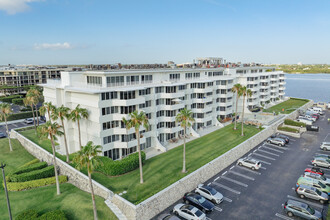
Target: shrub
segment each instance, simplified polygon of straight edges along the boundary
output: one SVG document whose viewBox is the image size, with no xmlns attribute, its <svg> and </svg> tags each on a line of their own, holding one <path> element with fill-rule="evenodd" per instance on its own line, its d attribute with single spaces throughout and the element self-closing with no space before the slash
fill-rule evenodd
<svg viewBox="0 0 330 220">
<path fill-rule="evenodd" d="M 297 133 L 299 133 L 299 130 L 294 128 L 287 127 L 283 126 L 279 127 L 276 129 L 288 132 Z"/>
<path fill-rule="evenodd" d="M 16 170 L 12 173 L 13 175 L 16 174 L 18 175 L 19 174 L 30 172 L 35 170 L 39 170 L 48 166 L 49 165 L 45 162 L 38 162 L 40 163 L 36 163 L 25 167 L 20 168 Z"/>
<path fill-rule="evenodd" d="M 9 191 L 20 191 L 29 189 L 34 188 L 42 187 L 43 186 L 52 185 L 56 183 L 56 181 L 55 177 L 48 177 L 50 178 L 46 178 L 35 180 L 23 182 L 9 182 L 7 183 L 7 187 Z M 59 183 L 63 183 L 67 182 L 67 176 L 59 176 Z"/>
<path fill-rule="evenodd" d="M 24 104 L 23 101 L 24 98 L 14 98 L 16 99 L 12 99 L 12 103 L 18 105 L 23 105 Z"/>
<path fill-rule="evenodd" d="M 121 160 L 114 161 L 111 159 L 107 157 L 99 157 L 100 159 L 103 164 L 99 166 L 99 167 L 95 170 L 107 175 L 114 176 L 120 175 L 131 171 L 137 169 L 139 166 L 139 159 L 138 152 L 132 154 Z M 142 162 L 143 164 L 144 162 L 146 157 L 145 153 L 141 150 Z"/>
<path fill-rule="evenodd" d="M 21 95 L 10 95 L 12 96 L 8 96 L 0 97 L 0 101 L 10 103 L 12 102 L 12 99 L 21 98 Z"/>
<path fill-rule="evenodd" d="M 15 220 L 37 220 L 38 218 L 38 214 L 36 210 L 32 210 L 33 209 L 29 210 L 26 210 L 24 211 L 15 218 Z"/>
<path fill-rule="evenodd" d="M 33 164 L 40 162 L 40 160 L 39 159 L 35 159 L 31 161 L 26 163 L 19 168 L 22 168 L 27 167 Z"/>
<path fill-rule="evenodd" d="M 61 210 L 53 210 L 55 211 L 51 211 L 44 214 L 40 217 L 39 216 L 38 220 L 67 220 L 67 219 L 64 212 Z"/>
<path fill-rule="evenodd" d="M 9 121 L 22 119 L 29 118 L 33 117 L 32 111 L 28 111 L 30 112 L 23 112 L 12 114 L 9 115 L 7 119 Z"/>
<path fill-rule="evenodd" d="M 294 126 L 301 127 L 301 126 L 305 127 L 307 125 L 305 123 L 294 121 L 289 119 L 285 119 L 284 124 Z"/>
<path fill-rule="evenodd" d="M 54 166 L 50 166 L 39 170 L 35 170 L 30 172 L 19 174 L 10 175 L 9 181 L 12 182 L 25 182 L 27 181 L 40 179 L 54 176 L 55 174 L 54 170 Z"/>
</svg>

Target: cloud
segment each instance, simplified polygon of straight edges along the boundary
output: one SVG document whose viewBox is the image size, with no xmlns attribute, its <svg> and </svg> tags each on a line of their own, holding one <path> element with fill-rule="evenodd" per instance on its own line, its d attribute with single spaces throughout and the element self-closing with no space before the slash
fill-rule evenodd
<svg viewBox="0 0 330 220">
<path fill-rule="evenodd" d="M 42 0 L 0 0 L 0 10 L 6 11 L 7 13 L 12 15 L 21 12 L 23 12 L 30 9 L 28 3 L 35 2 L 44 1 Z"/>
<path fill-rule="evenodd" d="M 34 47 L 35 50 L 66 50 L 75 48 L 70 44 L 71 43 L 65 42 L 63 43 L 52 43 L 54 44 L 49 43 L 35 44 Z"/>
</svg>

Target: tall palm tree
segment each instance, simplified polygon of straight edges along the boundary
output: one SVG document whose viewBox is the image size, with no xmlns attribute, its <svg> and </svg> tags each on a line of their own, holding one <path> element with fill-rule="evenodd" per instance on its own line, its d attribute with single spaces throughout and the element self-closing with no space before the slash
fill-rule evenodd
<svg viewBox="0 0 330 220">
<path fill-rule="evenodd" d="M 122 118 L 122 120 L 125 125 L 127 130 L 128 130 L 134 127 L 135 128 L 135 132 L 138 144 L 139 163 L 140 175 L 140 182 L 142 185 L 143 181 L 143 177 L 142 162 L 140 144 L 140 134 L 139 129 L 140 131 L 140 126 L 143 126 L 147 131 L 149 128 L 149 123 L 148 118 L 145 113 L 144 111 L 138 112 L 137 110 L 133 111 L 135 112 L 129 113 L 130 118 L 131 119 L 127 120 L 124 118 Z"/>
<path fill-rule="evenodd" d="M 37 125 L 39 126 L 38 106 L 37 108 L 37 106 L 41 100 L 42 95 L 38 89 L 34 86 L 30 88 L 27 92 L 27 96 L 31 96 L 35 97 L 33 99 L 33 104 L 36 110 Z"/>
<path fill-rule="evenodd" d="M 94 218 L 94 220 L 98 220 L 97 213 L 94 191 L 93 188 L 91 175 L 95 169 L 101 162 L 97 156 L 98 154 L 102 152 L 101 150 L 101 146 L 99 145 L 93 145 L 93 141 L 89 141 L 85 147 L 84 145 L 81 150 L 77 152 L 77 154 L 73 160 L 76 165 L 76 167 L 80 170 L 84 168 L 88 168 L 87 169 L 89 180 L 90 185 L 93 204 Z"/>
<path fill-rule="evenodd" d="M 47 112 L 50 123 L 51 122 L 51 118 L 53 111 L 54 113 L 55 106 L 51 103 L 53 102 L 44 102 L 42 107 L 39 110 L 41 115 L 43 115 Z"/>
<path fill-rule="evenodd" d="M 80 104 L 78 104 L 75 109 L 72 110 L 70 114 L 70 119 L 75 122 L 77 121 L 78 128 L 79 142 L 80 149 L 82 149 L 81 139 L 80 126 L 80 120 L 83 118 L 87 119 L 89 117 L 89 113 L 88 113 L 87 109 L 83 108 L 80 108 Z"/>
<path fill-rule="evenodd" d="M 238 83 L 234 85 L 231 90 L 234 93 L 236 93 L 236 104 L 235 117 L 234 130 L 238 129 L 237 128 L 236 125 L 237 127 L 237 114 L 238 100 L 241 96 L 242 95 L 241 92 L 241 88 L 242 88 L 241 84 Z"/>
<path fill-rule="evenodd" d="M 57 122 L 52 123 L 49 121 L 46 122 L 46 123 L 38 127 L 38 132 L 42 138 L 47 138 L 49 137 L 51 141 L 53 154 L 53 158 L 55 174 L 56 181 L 57 195 L 60 195 L 60 189 L 57 171 L 57 167 L 55 151 L 55 145 L 54 141 L 56 138 L 56 136 L 60 136 L 64 133 L 61 131 L 60 132 L 61 127 L 60 125 L 56 123 Z"/>
<path fill-rule="evenodd" d="M 246 96 L 251 97 L 252 95 L 252 91 L 245 86 L 241 88 L 241 93 L 243 97 L 243 102 L 242 117 L 242 127 L 241 136 L 244 136 L 243 130 L 244 120 L 244 114 L 245 102 L 245 98 Z"/>
<path fill-rule="evenodd" d="M 70 108 L 66 107 L 62 105 L 61 107 L 57 108 L 55 108 L 52 114 L 52 118 L 55 122 L 58 119 L 60 119 L 63 130 L 64 138 L 66 153 L 66 162 L 69 163 L 69 152 L 67 142 L 66 134 L 64 124 L 64 118 L 69 119 L 69 114 Z"/>
<path fill-rule="evenodd" d="M 7 121 L 7 117 L 12 113 L 12 110 L 10 104 L 6 103 L 1 103 L 0 106 L 0 116 L 1 120 L 5 120 L 7 134 L 9 143 L 10 151 L 13 151 L 10 137 Z"/>
<path fill-rule="evenodd" d="M 26 96 L 23 100 L 24 105 L 26 106 L 30 106 L 32 110 L 33 117 L 33 121 L 35 129 L 35 132 L 37 132 L 37 129 L 35 121 L 35 117 L 34 104 L 33 105 L 34 101 L 34 97 L 32 96 Z"/>
<path fill-rule="evenodd" d="M 192 116 L 192 111 L 185 108 L 181 110 L 176 117 L 176 122 L 180 123 L 180 125 L 183 129 L 184 127 L 184 140 L 183 157 L 183 167 L 182 172 L 184 173 L 186 172 L 186 168 L 185 164 L 186 160 L 185 158 L 186 146 L 186 129 L 187 127 L 191 127 L 192 124 L 191 123 L 195 121 L 193 117 Z"/>
</svg>

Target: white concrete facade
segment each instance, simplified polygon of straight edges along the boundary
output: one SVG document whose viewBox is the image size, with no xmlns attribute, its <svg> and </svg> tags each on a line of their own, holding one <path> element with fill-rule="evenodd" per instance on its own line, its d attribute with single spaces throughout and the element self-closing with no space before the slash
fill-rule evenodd
<svg viewBox="0 0 330 220">
<path fill-rule="evenodd" d="M 90 115 L 88 119 L 81 120 L 81 136 L 83 145 L 90 141 L 102 146 L 104 155 L 115 159 L 119 159 L 136 151 L 137 142 L 133 129 L 127 131 L 121 120 L 134 110 L 145 111 L 149 119 L 150 127 L 149 131 L 140 130 L 143 135 L 141 142 L 143 149 L 153 147 L 166 152 L 166 144 L 182 136 L 183 130 L 175 121 L 175 117 L 182 108 L 192 109 L 195 122 L 188 134 L 197 135 L 197 131 L 206 127 L 220 125 L 218 118 L 230 117 L 235 110 L 234 106 L 235 98 L 231 90 L 235 83 L 240 83 L 254 91 L 253 96 L 247 100 L 247 107 L 258 106 L 266 102 L 271 102 L 284 97 L 284 72 L 276 72 L 270 68 L 257 66 L 249 67 L 223 68 L 199 68 L 128 70 L 98 71 L 70 72 L 61 72 L 61 80 L 48 80 L 47 84 L 43 84 L 45 101 L 51 101 L 56 107 L 63 105 L 73 109 L 79 104 L 88 110 Z M 70 153 L 79 150 L 77 125 L 70 121 L 65 124 L 70 149 Z M 64 147 L 63 138 L 59 138 L 61 147 Z"/>
</svg>

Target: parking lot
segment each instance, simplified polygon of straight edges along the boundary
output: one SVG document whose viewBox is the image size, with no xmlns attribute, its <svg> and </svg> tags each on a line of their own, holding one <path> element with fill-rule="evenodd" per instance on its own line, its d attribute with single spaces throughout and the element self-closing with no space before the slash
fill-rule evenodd
<svg viewBox="0 0 330 220">
<path fill-rule="evenodd" d="M 326 111 L 314 125 L 320 126 L 320 131 L 316 132 L 308 131 L 302 134 L 302 138 L 290 138 L 290 143 L 285 147 L 280 147 L 264 142 L 257 146 L 245 155 L 252 157 L 260 161 L 262 165 L 261 169 L 256 171 L 243 167 L 239 166 L 234 163 L 204 183 L 211 186 L 224 195 L 224 200 L 221 204 L 217 205 L 213 212 L 207 215 L 207 219 L 299 219 L 295 217 L 288 217 L 281 207 L 287 199 L 293 199 L 307 203 L 312 207 L 320 211 L 324 208 L 326 213 L 327 209 L 327 205 L 324 206 L 315 200 L 301 199 L 295 194 L 295 186 L 298 178 L 304 173 L 304 169 L 312 166 L 311 161 L 316 154 L 330 154 L 330 151 L 325 152 L 319 148 L 323 141 L 330 141 L 330 126 L 326 119 L 330 116 L 330 112 Z M 161 213 L 170 213 L 173 209 L 174 205 L 178 203 L 184 203 L 181 199 Z M 325 177 L 330 178 L 330 169 L 322 168 L 325 172 Z"/>
<path fill-rule="evenodd" d="M 27 124 L 23 122 L 15 122 L 17 123 L 8 124 L 8 127 L 9 131 L 12 129 L 20 128 L 29 126 L 33 126 L 33 124 Z M 1 125 L 0 126 L 0 132 L 3 132 L 7 137 L 6 128 L 5 124 Z M 44 122 L 40 122 L 41 125 Z"/>
</svg>

